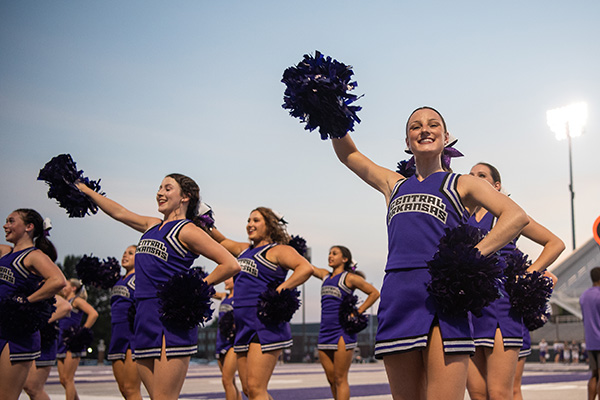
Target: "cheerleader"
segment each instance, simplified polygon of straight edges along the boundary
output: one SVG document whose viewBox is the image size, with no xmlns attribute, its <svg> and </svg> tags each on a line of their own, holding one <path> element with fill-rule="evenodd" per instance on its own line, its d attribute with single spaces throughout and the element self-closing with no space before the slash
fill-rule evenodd
<svg viewBox="0 0 600 400">
<path fill-rule="evenodd" d="M 328 257 L 328 263 L 331 270 L 314 267 L 313 275 L 323 281 L 321 291 L 321 321 L 318 342 L 319 360 L 325 371 L 334 399 L 341 400 L 350 398 L 350 389 L 348 381 L 348 374 L 352 360 L 354 349 L 357 345 L 357 333 L 347 333 L 340 322 L 340 307 L 342 303 L 348 296 L 353 296 L 354 289 L 359 289 L 367 295 L 366 299 L 357 309 L 358 315 L 362 314 L 379 299 L 379 291 L 365 280 L 361 273 L 357 272 L 349 249 L 340 245 L 331 247 Z"/>
<path fill-rule="evenodd" d="M 265 324 L 257 316 L 257 306 L 260 294 L 266 290 L 270 282 L 281 282 L 275 290 L 293 289 L 307 280 L 312 275 L 312 265 L 293 248 L 287 245 L 289 237 L 285 229 L 285 222 L 270 209 L 265 207 L 257 207 L 249 216 L 246 229 L 250 243 L 238 242 L 228 239 L 216 229 L 211 230 L 212 237 L 237 258 L 242 268 L 235 282 L 234 309 L 236 332 L 234 347 L 237 357 L 237 363 L 243 391 L 250 400 L 271 398 L 266 389 L 282 349 L 292 347 L 292 337 L 289 322 L 277 324 Z M 292 275 L 285 281 L 288 270 L 293 270 Z"/>
<path fill-rule="evenodd" d="M 226 292 L 222 292 L 216 293 L 215 297 L 221 300 L 219 308 L 219 330 L 216 341 L 216 356 L 218 360 L 218 364 L 222 374 L 222 382 L 225 392 L 226 400 L 241 400 L 241 394 L 236 385 L 235 379 L 237 368 L 236 356 L 233 347 L 233 340 L 235 337 L 235 325 L 233 322 L 233 307 L 234 285 L 234 277 L 228 279 L 224 282 Z"/>
<path fill-rule="evenodd" d="M 219 264 L 204 280 L 210 285 L 218 284 L 238 272 L 240 268 L 235 259 L 224 249 L 212 240 L 205 231 L 195 224 L 199 222 L 198 210 L 200 202 L 199 188 L 194 180 L 182 174 L 170 174 L 163 179 L 156 195 L 159 212 L 163 215 L 163 219 L 136 214 L 117 203 L 97 193 L 82 183 L 77 183 L 77 187 L 93 201 L 108 215 L 143 234 L 136 252 L 136 315 L 134 327 L 134 356 L 142 382 L 153 400 L 177 399 L 183 385 L 191 356 L 197 352 L 197 328 L 181 329 L 165 325 L 160 319 L 158 295 L 159 287 L 176 274 L 188 271 L 195 259 L 201 255 Z"/>
<path fill-rule="evenodd" d="M 18 209 L 8 216 L 4 225 L 5 239 L 14 246 L 0 245 L 0 300 L 7 300 L 19 295 L 18 302 L 25 306 L 30 303 L 34 303 L 50 298 L 60 291 L 67 283 L 61 271 L 54 263 L 57 257 L 56 249 L 46 236 L 47 232 L 44 226 L 44 221 L 38 212 L 31 209 Z M 0 326 L 0 392 L 5 399 L 18 399 L 25 383 L 30 368 L 34 360 L 40 356 L 40 336 L 39 332 L 25 334 L 11 333 L 7 331 L 8 327 Z M 28 286 L 39 287 L 25 297 L 26 293 L 18 294 L 21 289 Z M 28 318 L 34 317 L 28 314 Z"/>
<path fill-rule="evenodd" d="M 55 304 L 56 308 L 44 329 L 40 329 L 41 343 L 41 355 L 33 364 L 30 369 L 24 386 L 24 390 L 31 400 L 50 400 L 49 396 L 45 391 L 44 387 L 50 373 L 51 369 L 56 363 L 57 348 L 58 320 L 67 316 L 71 312 L 72 308 L 71 304 L 59 295 L 55 295 Z"/>
<path fill-rule="evenodd" d="M 524 328 L 522 318 L 517 312 L 511 309 L 510 299 L 505 289 L 501 286 L 502 296 L 483 310 L 481 317 L 473 316 L 472 323 L 476 349 L 475 355 L 470 359 L 467 388 L 472 399 L 485 399 L 510 398 L 513 394 L 513 383 L 515 378 L 520 350 L 524 344 Z M 564 249 L 564 243 L 547 229 L 530 218 L 530 223 L 521 231 L 522 235 L 543 246 L 541 254 L 527 270 L 531 271 L 543 271 L 559 256 Z M 500 174 L 495 167 L 487 163 L 478 163 L 470 170 L 470 175 L 483 179 L 499 192 L 502 188 Z M 484 208 L 480 208 L 469 220 L 469 223 L 487 232 L 494 226 L 497 219 Z M 506 255 L 516 248 L 515 239 L 501 249 L 500 254 Z"/>
<path fill-rule="evenodd" d="M 108 360 L 112 362 L 112 369 L 120 391 L 124 398 L 130 400 L 142 400 L 140 391 L 141 381 L 136 365 L 133 359 L 133 331 L 129 316 L 130 310 L 134 306 L 135 280 L 135 259 L 136 245 L 128 246 L 122 256 L 121 265 L 126 271 L 125 275 L 120 278 L 111 290 L 111 337 L 108 354 Z"/>
<path fill-rule="evenodd" d="M 92 339 L 90 331 L 98 317 L 98 313 L 87 301 L 87 292 L 81 281 L 75 278 L 71 278 L 61 292 L 61 296 L 68 301 L 72 308 L 70 315 L 59 320 L 59 334 L 57 354 L 57 366 L 60 383 L 64 387 L 67 400 L 75 400 L 79 399 L 76 389 L 74 379 L 81 357 L 85 357 L 87 349 L 83 345 L 88 340 L 79 340 L 80 336 L 87 333 L 89 340 Z M 74 339 L 75 344 L 69 344 L 70 336 Z M 81 324 L 85 313 L 86 319 L 82 328 Z"/>
<path fill-rule="evenodd" d="M 524 211 L 510 199 L 494 190 L 490 185 L 475 177 L 450 173 L 442 159 L 446 145 L 452 144 L 445 122 L 437 111 L 429 107 L 422 107 L 412 113 L 407 121 L 405 142 L 408 150 L 415 156 L 416 173 L 409 178 L 376 164 L 359 152 L 349 134 L 339 139 L 332 139 L 332 143 L 339 160 L 368 184 L 383 194 L 387 205 L 388 257 L 378 313 L 375 357 L 383 358 L 393 399 L 441 398 L 448 399 L 464 399 L 469 356 L 474 350 L 474 344 L 470 333 L 468 316 L 451 316 L 441 312 L 435 300 L 426 290 L 426 283 L 431 279 L 425 262 L 433 258 L 445 228 L 452 228 L 466 222 L 468 216 L 482 205 L 498 218 L 498 222 L 489 234 L 474 247 L 485 256 L 495 252 L 515 237 L 529 221 Z"/>
</svg>

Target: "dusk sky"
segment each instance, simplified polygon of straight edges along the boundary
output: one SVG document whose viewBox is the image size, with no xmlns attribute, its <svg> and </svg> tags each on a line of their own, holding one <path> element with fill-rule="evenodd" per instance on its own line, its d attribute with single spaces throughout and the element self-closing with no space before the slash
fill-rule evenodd
<svg viewBox="0 0 600 400">
<path fill-rule="evenodd" d="M 326 268 L 329 247 L 336 244 L 348 246 L 370 283 L 381 287 L 387 251 L 385 224 L 386 207 L 383 196 L 358 179 L 336 159 L 330 143 L 309 132 L 283 108 L 282 72 L 316 50 L 353 67 L 361 121 L 352 136 L 360 150 L 375 162 L 392 169 L 404 158 L 404 123 L 413 109 L 426 104 L 440 110 L 464 157 L 451 161 L 454 171 L 466 174 L 477 161 L 490 162 L 500 170 L 506 190 L 532 217 L 558 235 L 568 246 L 560 261 L 571 253 L 568 142 L 557 140 L 546 123 L 546 110 L 582 101 L 588 103 L 589 115 L 584 134 L 572 141 L 577 246 L 592 239 L 592 224 L 600 215 L 600 50 L 600 1 L 411 2 L 387 1 L 71 1 L 0 0 L 0 167 L 3 171 L 1 213 L 4 218 L 16 208 L 31 207 L 53 220 L 51 239 L 59 251 L 59 260 L 70 254 L 120 257 L 126 246 L 138 242 L 140 234 L 100 213 L 73 220 L 47 196 L 47 185 L 35 179 L 41 167 L 54 156 L 68 152 L 90 179 L 99 179 L 107 196 L 140 214 L 158 216 L 155 193 L 164 175 L 178 171 L 197 180 L 204 201 L 214 207 L 218 229 L 233 240 L 246 241 L 245 226 L 250 211 L 257 206 L 272 207 L 286 217 L 289 232 L 304 237 L 311 248 L 313 265 Z M 312 277 L 306 284 L 306 316 L 308 322 L 319 322 L 320 281 Z M 541 249 L 526 239 L 519 239 L 521 249 L 535 258 Z M 212 262 L 199 258 L 197 264 L 213 269 Z"/>
</svg>

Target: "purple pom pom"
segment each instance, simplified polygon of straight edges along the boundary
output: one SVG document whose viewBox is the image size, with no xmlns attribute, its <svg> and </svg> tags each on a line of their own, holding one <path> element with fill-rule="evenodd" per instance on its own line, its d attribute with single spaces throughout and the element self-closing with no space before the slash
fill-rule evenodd
<svg viewBox="0 0 600 400">
<path fill-rule="evenodd" d="M 91 344 L 93 340 L 93 331 L 89 328 L 82 326 L 72 326 L 63 332 L 63 341 L 65 345 L 68 350 L 74 353 L 80 353 L 85 351 Z"/>
<path fill-rule="evenodd" d="M 51 323 L 46 323 L 44 326 L 40 327 L 41 343 L 41 349 L 46 350 L 51 349 L 56 342 L 58 337 L 59 331 L 58 321 L 55 321 Z"/>
<path fill-rule="evenodd" d="M 135 332 L 135 321 L 136 311 L 136 307 L 135 303 L 132 303 L 129 308 L 128 311 L 127 318 L 129 326 L 129 328 L 131 332 Z"/>
<path fill-rule="evenodd" d="M 358 83 L 349 81 L 353 74 L 352 67 L 322 55 L 319 51 L 315 51 L 314 59 L 311 55 L 304 55 L 304 59 L 294 67 L 287 68 L 284 72 L 282 81 L 286 86 L 283 108 L 289 110 L 290 115 L 297 118 L 306 123 L 305 129 L 311 131 L 318 127 L 322 139 L 344 137 L 348 131 L 354 131 L 354 122 L 361 123 L 356 113 L 362 107 L 350 105 L 359 97 L 348 92 L 356 87 Z"/>
<path fill-rule="evenodd" d="M 350 334 L 355 334 L 365 329 L 368 325 L 368 319 L 367 315 L 358 313 L 357 307 L 358 297 L 355 295 L 348 295 L 342 300 L 339 311 L 339 320 L 340 324 L 345 331 Z"/>
<path fill-rule="evenodd" d="M 288 244 L 292 247 L 301 255 L 306 258 L 307 256 L 308 248 L 306 244 L 306 240 L 301 237 L 302 236 L 291 235 L 291 238 Z"/>
<path fill-rule="evenodd" d="M 229 311 L 225 313 L 220 317 L 218 325 L 219 333 L 225 342 L 233 344 L 235 337 L 236 332 L 233 311 Z"/>
<path fill-rule="evenodd" d="M 531 264 L 526 255 L 516 249 L 505 256 L 507 267 L 505 272 L 507 279 L 505 284 L 505 288 L 510 298 L 512 308 L 523 316 L 524 323 L 530 331 L 543 326 L 549 317 L 549 313 L 547 305 L 552 293 L 553 283 L 551 278 L 545 276 L 541 273 L 536 271 L 527 273 L 527 269 Z"/>
<path fill-rule="evenodd" d="M 80 260 L 76 266 L 77 275 L 84 285 L 91 285 L 101 289 L 109 289 L 113 287 L 120 278 L 120 273 L 121 267 L 118 261 L 113 257 L 109 257 L 103 261 L 100 261 L 98 257 L 84 255 Z"/>
<path fill-rule="evenodd" d="M 47 323 L 55 309 L 55 299 L 53 296 L 48 299 L 31 303 L 26 298 L 35 291 L 35 287 L 28 286 L 19 288 L 15 291 L 11 297 L 0 300 L 0 330 L 2 331 L 3 337 L 11 339 L 21 338 L 33 334 Z"/>
<path fill-rule="evenodd" d="M 398 161 L 396 173 L 397 172 L 407 178 L 414 175 L 416 172 L 416 167 L 414 157 L 412 157 L 408 160 L 404 160 L 399 162 Z"/>
<path fill-rule="evenodd" d="M 284 289 L 279 292 L 276 290 L 281 282 L 275 281 L 269 283 L 266 290 L 259 295 L 259 299 L 257 311 L 258 318 L 266 325 L 277 325 L 290 321 L 295 311 L 299 308 L 301 303 L 299 299 L 300 293 L 296 288 L 292 289 Z"/>
<path fill-rule="evenodd" d="M 203 278 L 207 275 L 199 268 L 193 268 L 185 272 L 180 272 L 172 276 L 169 281 L 162 285 L 158 292 L 160 318 L 163 323 L 177 329 L 184 329 L 188 330 L 196 327 L 200 324 L 202 325 L 212 318 L 212 297 L 215 293 L 214 287 L 206 283 Z"/>
<path fill-rule="evenodd" d="M 56 199 L 61 207 L 66 209 L 70 217 L 83 217 L 87 214 L 95 214 L 98 210 L 98 206 L 75 186 L 75 182 L 80 181 L 98 193 L 103 194 L 100 190 L 99 180 L 97 181 L 90 180 L 83 176 L 83 171 L 77 170 L 76 165 L 69 154 L 62 154 L 53 158 L 41 169 L 37 178 L 39 180 L 44 180 L 49 186 L 48 197 Z"/>
<path fill-rule="evenodd" d="M 483 238 L 483 233 L 477 228 L 467 225 L 461 225 L 453 229 L 446 229 L 445 235 L 441 238 L 438 250 L 431 261 L 427 262 L 431 278 L 427 286 L 428 291 L 436 301 L 439 308 L 442 312 L 451 315 L 465 315 L 468 311 L 477 316 L 481 316 L 481 310 L 499 297 L 499 284 L 502 278 L 504 263 L 494 253 L 484 257 L 474 246 Z"/>
</svg>

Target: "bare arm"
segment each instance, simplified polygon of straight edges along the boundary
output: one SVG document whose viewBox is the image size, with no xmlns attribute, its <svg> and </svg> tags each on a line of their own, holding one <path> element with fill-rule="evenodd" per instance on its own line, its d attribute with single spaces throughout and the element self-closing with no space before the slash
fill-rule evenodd
<svg viewBox="0 0 600 400">
<path fill-rule="evenodd" d="M 346 280 L 348 287 L 352 289 L 356 288 L 367 294 L 367 298 L 365 300 L 358 309 L 358 311 L 361 315 L 363 313 L 376 302 L 380 295 L 379 291 L 372 285 L 364 280 L 361 276 L 351 273 L 347 275 Z"/>
<path fill-rule="evenodd" d="M 312 275 L 322 280 L 329 275 L 329 271 L 325 269 L 313 266 L 313 270 Z"/>
<path fill-rule="evenodd" d="M 182 243 L 192 252 L 196 254 L 201 255 L 213 261 L 219 265 L 204 279 L 208 283 L 214 285 L 218 284 L 233 276 L 238 273 L 241 269 L 236 259 L 222 246 L 214 240 L 204 231 L 198 227 L 192 224 L 188 224 L 181 230 L 180 237 Z"/>
<path fill-rule="evenodd" d="M 98 313 L 88 302 L 78 296 L 72 303 L 73 307 L 79 309 L 87 315 L 86 321 L 84 325 L 85 328 L 91 329 L 98 317 Z"/>
<path fill-rule="evenodd" d="M 25 259 L 25 266 L 29 269 L 34 271 L 44 279 L 44 284 L 27 298 L 29 302 L 35 302 L 47 299 L 58 293 L 62 288 L 66 286 L 66 280 L 62 272 L 47 255 L 40 250 L 33 250 Z"/>
<path fill-rule="evenodd" d="M 281 284 L 277 289 L 279 291 L 286 289 L 292 289 L 300 285 L 310 278 L 313 272 L 313 266 L 293 248 L 287 245 L 277 245 L 270 249 L 267 254 L 267 259 L 272 262 L 284 268 L 292 270 L 293 272 L 290 277 Z"/>
<path fill-rule="evenodd" d="M 101 209 L 108 215 L 114 219 L 138 231 L 143 233 L 149 228 L 161 221 L 159 218 L 144 216 L 135 213 L 127 209 L 118 203 L 94 191 L 84 184 L 80 182 L 76 183 L 76 185 L 81 192 L 85 194 Z"/>
<path fill-rule="evenodd" d="M 529 272 L 538 271 L 543 271 L 557 259 L 560 254 L 564 251 L 565 247 L 564 242 L 546 228 L 531 218 L 530 217 L 530 222 L 522 231 L 522 235 L 543 246 L 543 250 L 535 261 L 531 265 L 528 269 Z"/>
<path fill-rule="evenodd" d="M 397 181 L 403 178 L 403 176 L 395 172 L 376 164 L 359 151 L 348 133 L 342 138 L 331 140 L 335 152 L 339 160 L 364 181 L 375 189 L 382 193 L 385 197 L 387 202 L 389 202 L 389 197 L 394 186 Z"/>
<path fill-rule="evenodd" d="M 486 256 L 500 249 L 516 237 L 529 222 L 527 214 L 513 201 L 507 196 L 497 191 L 487 182 L 479 178 L 468 175 L 461 175 L 458 181 L 458 189 L 465 206 L 472 211 L 479 207 L 485 208 L 497 218 L 497 222 L 487 235 L 475 247 L 485 256 Z"/>
<path fill-rule="evenodd" d="M 70 303 L 62 297 L 58 295 L 54 295 L 56 301 L 55 306 L 56 308 L 52 315 L 48 321 L 48 324 L 58 320 L 63 318 L 69 314 L 72 310 L 72 307 Z"/>
<path fill-rule="evenodd" d="M 245 242 L 237 242 L 226 238 L 217 228 L 213 228 L 210 232 L 210 236 L 217 242 L 230 252 L 234 256 L 236 257 L 251 245 Z"/>
</svg>

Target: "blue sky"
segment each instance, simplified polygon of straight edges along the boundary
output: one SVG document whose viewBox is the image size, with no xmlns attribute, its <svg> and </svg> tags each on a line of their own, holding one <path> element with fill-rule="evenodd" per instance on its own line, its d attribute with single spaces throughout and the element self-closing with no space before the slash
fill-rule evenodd
<svg viewBox="0 0 600 400">
<path fill-rule="evenodd" d="M 546 110 L 585 100 L 590 108 L 585 134 L 572 142 L 577 245 L 582 245 L 592 237 L 592 223 L 600 214 L 600 169 L 597 161 L 600 148 L 600 54 L 598 50 L 600 3 L 591 1 L 470 2 L 324 1 L 220 1 L 0 1 L 0 166 L 3 172 L 0 214 L 5 216 L 18 207 L 32 207 L 54 220 L 51 235 L 61 258 L 70 253 L 120 257 L 126 246 L 139 240 L 138 233 L 100 214 L 72 220 L 46 196 L 47 186 L 35 179 L 40 168 L 56 154 L 69 153 L 89 178 L 99 179 L 106 194 L 137 213 L 158 216 L 154 196 L 162 177 L 171 172 L 185 173 L 199 182 L 203 199 L 215 209 L 219 229 L 234 240 L 246 240 L 245 222 L 251 209 L 262 204 L 280 211 L 289 222 L 289 232 L 303 236 L 312 248 L 314 265 L 326 267 L 328 247 L 335 244 L 347 245 L 372 284 L 381 286 L 386 256 L 385 207 L 383 197 L 349 172 L 335 158 L 330 144 L 307 132 L 281 108 L 284 86 L 280 81 L 283 71 L 316 50 L 354 67 L 362 122 L 352 136 L 362 152 L 379 164 L 394 169 L 398 160 L 405 159 L 403 126 L 412 109 L 429 104 L 442 112 L 465 157 L 452 161 L 456 172 L 467 173 L 472 165 L 483 160 L 498 166 L 507 191 L 531 216 L 560 236 L 571 250 L 571 233 L 567 141 L 558 142 L 546 124 Z M 313 279 L 306 284 L 307 321 L 319 321 L 319 281 Z M 540 247 L 521 238 L 521 249 L 536 257 Z M 202 259 L 197 264 L 213 267 Z"/>
</svg>

